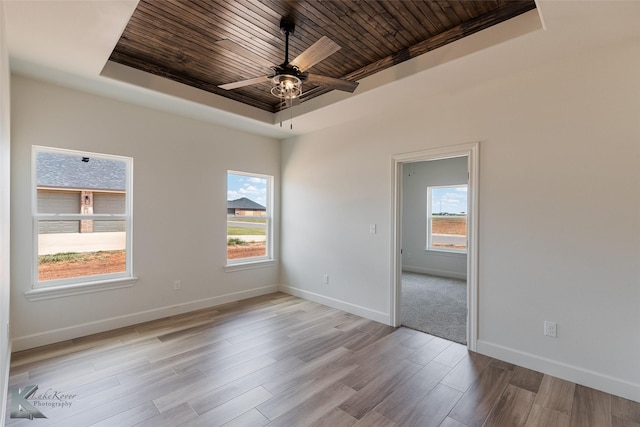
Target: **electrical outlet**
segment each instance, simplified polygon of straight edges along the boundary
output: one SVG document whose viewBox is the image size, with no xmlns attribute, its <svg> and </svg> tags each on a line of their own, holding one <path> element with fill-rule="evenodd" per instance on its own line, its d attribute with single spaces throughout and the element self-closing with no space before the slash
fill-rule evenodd
<svg viewBox="0 0 640 427">
<path fill-rule="evenodd" d="M 323 284 L 328 284 L 329 282 L 329 277 L 326 273 L 323 277 Z"/>
<path fill-rule="evenodd" d="M 555 338 L 557 337 L 557 325 L 555 322 L 545 321 L 544 324 L 544 335 L 547 336 Z"/>
<path fill-rule="evenodd" d="M 181 280 L 175 280 L 174 283 L 174 290 L 180 290 L 181 288 Z"/>
</svg>

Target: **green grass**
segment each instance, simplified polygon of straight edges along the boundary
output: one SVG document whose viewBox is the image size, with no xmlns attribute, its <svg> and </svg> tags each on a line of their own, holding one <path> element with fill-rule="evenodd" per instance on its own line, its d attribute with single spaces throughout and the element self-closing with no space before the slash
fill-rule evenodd
<svg viewBox="0 0 640 427">
<path fill-rule="evenodd" d="M 65 252 L 63 253 L 59 253 L 39 256 L 39 263 L 47 263 L 68 262 L 76 262 L 83 259 L 86 254 L 79 253 L 73 252 Z"/>
<path fill-rule="evenodd" d="M 248 245 L 248 242 L 238 238 L 229 238 L 228 241 L 228 246 L 236 245 L 245 246 L 243 245 Z"/>
<path fill-rule="evenodd" d="M 255 228 L 251 228 L 235 227 L 228 226 L 227 229 L 227 235 L 265 235 L 266 233 L 264 229 Z"/>
<path fill-rule="evenodd" d="M 99 259 L 109 254 L 114 253 L 123 252 L 119 250 L 114 251 L 108 251 L 86 252 L 82 253 L 74 252 L 65 252 L 53 254 L 39 256 L 38 259 L 39 264 L 49 263 L 72 262 L 70 263 L 83 262 L 87 262 L 95 259 Z"/>
</svg>

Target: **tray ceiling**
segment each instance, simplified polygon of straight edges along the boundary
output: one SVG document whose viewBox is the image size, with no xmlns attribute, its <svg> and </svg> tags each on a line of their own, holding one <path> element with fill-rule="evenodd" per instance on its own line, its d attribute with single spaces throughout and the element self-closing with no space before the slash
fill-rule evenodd
<svg viewBox="0 0 640 427">
<path fill-rule="evenodd" d="M 270 70 L 262 65 L 222 47 L 217 41 L 227 40 L 246 49 L 271 64 L 278 65 L 284 61 L 284 35 L 279 31 L 280 18 L 286 16 L 294 20 L 296 27 L 290 38 L 290 59 L 294 58 L 323 36 L 335 41 L 342 48 L 310 69 L 315 74 L 356 81 L 397 64 L 519 15 L 535 8 L 534 0 L 426 1 L 349 1 L 189 0 L 141 0 L 133 14 L 110 57 L 112 61 L 247 104 L 273 113 L 281 108 L 280 100 L 270 94 L 270 83 L 266 82 L 233 90 L 220 89 L 219 85 L 271 74 Z M 304 82 L 301 103 L 331 90 Z"/>
</svg>

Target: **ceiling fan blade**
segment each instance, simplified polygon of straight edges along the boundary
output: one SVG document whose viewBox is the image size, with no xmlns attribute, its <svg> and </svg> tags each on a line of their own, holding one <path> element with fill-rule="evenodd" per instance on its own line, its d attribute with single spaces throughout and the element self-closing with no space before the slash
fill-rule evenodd
<svg viewBox="0 0 640 427">
<path fill-rule="evenodd" d="M 269 81 L 269 76 L 262 76 L 258 77 L 231 83 L 220 85 L 217 87 L 227 90 L 229 90 L 243 87 Z"/>
<path fill-rule="evenodd" d="M 252 52 L 246 48 L 230 40 L 226 39 L 223 39 L 215 42 L 216 45 L 221 47 L 238 55 L 250 60 L 254 63 L 262 65 L 269 68 L 273 65 L 267 60 Z"/>
<path fill-rule="evenodd" d="M 360 82 L 355 82 L 342 79 L 336 78 L 313 74 L 308 74 L 306 81 L 314 84 L 331 87 L 330 88 L 348 92 L 353 93 L 358 86 Z"/>
<path fill-rule="evenodd" d="M 305 71 L 337 51 L 341 48 L 338 44 L 333 41 L 326 36 L 322 36 L 321 38 L 303 52 L 290 62 L 291 66 L 296 66 L 301 71 Z"/>
</svg>

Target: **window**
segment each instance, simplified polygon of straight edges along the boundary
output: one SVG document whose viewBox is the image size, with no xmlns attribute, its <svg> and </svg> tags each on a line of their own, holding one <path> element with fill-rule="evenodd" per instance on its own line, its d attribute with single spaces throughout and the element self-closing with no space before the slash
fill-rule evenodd
<svg viewBox="0 0 640 427">
<path fill-rule="evenodd" d="M 467 185 L 457 185 L 455 186 L 437 186 L 427 188 L 427 250 L 466 253 L 467 245 Z"/>
<path fill-rule="evenodd" d="M 34 245 L 34 288 L 27 296 L 42 296 L 48 293 L 42 289 L 63 288 L 69 290 L 69 294 L 87 292 L 86 287 L 107 288 L 114 284 L 132 284 L 131 191 L 132 158 L 41 147 L 33 147 L 33 188 L 32 201 Z M 54 296 L 61 296 L 59 291 L 48 292 Z"/>
<path fill-rule="evenodd" d="M 232 171 L 228 171 L 227 178 L 227 265 L 234 265 L 259 262 L 272 260 L 272 185 L 273 177 L 269 176 Z"/>
</svg>

